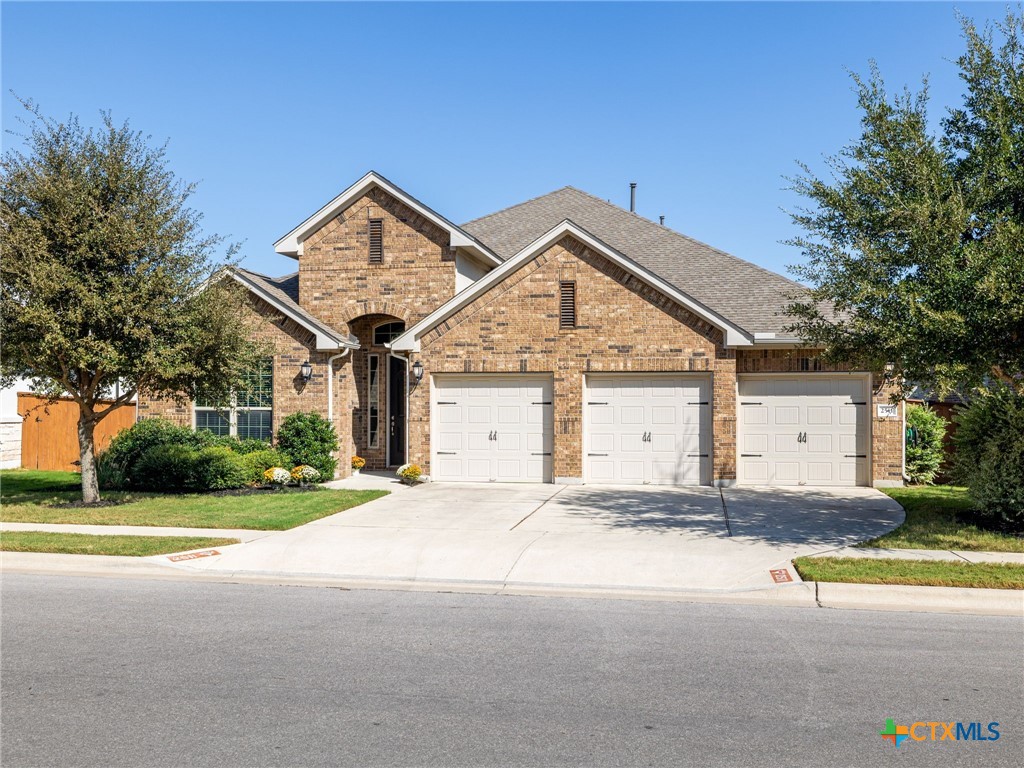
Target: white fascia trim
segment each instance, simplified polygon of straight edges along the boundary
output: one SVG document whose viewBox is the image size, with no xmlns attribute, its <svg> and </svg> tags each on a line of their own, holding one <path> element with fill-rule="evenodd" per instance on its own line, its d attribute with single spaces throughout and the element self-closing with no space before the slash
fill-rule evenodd
<svg viewBox="0 0 1024 768">
<path fill-rule="evenodd" d="M 328 351 L 342 349 L 358 349 L 360 345 L 350 339 L 340 338 L 317 324 L 313 324 L 306 318 L 296 313 L 289 307 L 234 270 L 229 270 L 230 276 L 249 290 L 257 295 L 264 301 L 298 324 L 314 334 L 317 351 Z"/>
<path fill-rule="evenodd" d="M 295 258 L 302 256 L 304 239 L 373 187 L 379 187 L 449 234 L 451 247 L 462 247 L 471 250 L 483 259 L 496 266 L 502 263 L 501 259 L 489 249 L 460 228 L 414 198 L 374 171 L 370 171 L 360 179 L 287 234 L 274 243 L 275 252 Z"/>
<path fill-rule="evenodd" d="M 806 341 L 802 338 L 790 336 L 786 336 L 774 333 L 761 333 L 759 332 L 754 334 L 753 341 L 753 346 L 788 346 L 797 347 L 806 346 Z"/>
<path fill-rule="evenodd" d="M 395 350 L 420 351 L 419 337 L 451 315 L 463 308 L 532 258 L 541 253 L 568 234 L 606 257 L 649 285 L 667 296 L 724 332 L 726 346 L 750 346 L 754 341 L 749 334 L 666 282 L 656 275 L 601 241 L 571 221 L 566 219 L 486 275 L 462 291 L 395 340 L 392 345 Z"/>
</svg>

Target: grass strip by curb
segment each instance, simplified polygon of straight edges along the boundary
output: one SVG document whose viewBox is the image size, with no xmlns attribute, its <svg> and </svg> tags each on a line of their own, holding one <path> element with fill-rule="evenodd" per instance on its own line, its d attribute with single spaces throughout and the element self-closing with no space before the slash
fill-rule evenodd
<svg viewBox="0 0 1024 768">
<path fill-rule="evenodd" d="M 4 531 L 0 536 L 0 551 L 125 556 L 141 557 L 236 544 L 240 543 L 238 539 L 228 538 L 168 536 L 100 535 L 73 533 L 60 533 L 25 531 Z"/>
<path fill-rule="evenodd" d="M 1012 589 L 1024 589 L 1024 565 L 997 563 L 972 563 L 951 561 L 859 558 L 825 557 L 801 557 L 792 561 L 804 581 L 925 586 Z"/>
</svg>

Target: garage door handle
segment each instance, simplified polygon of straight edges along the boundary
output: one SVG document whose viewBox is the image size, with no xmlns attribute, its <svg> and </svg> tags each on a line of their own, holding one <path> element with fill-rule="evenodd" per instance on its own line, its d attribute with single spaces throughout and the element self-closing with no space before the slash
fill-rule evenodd
<svg viewBox="0 0 1024 768">
<path fill-rule="evenodd" d="M 741 405 L 763 405 L 763 402 L 741 402 Z"/>
<path fill-rule="evenodd" d="M 456 452 L 452 451 L 451 452 L 447 451 L 436 451 L 437 455 L 456 455 Z"/>
<path fill-rule="evenodd" d="M 590 401 L 592 402 L 588 402 L 588 405 L 608 405 L 608 402 L 594 402 Z"/>
<path fill-rule="evenodd" d="M 761 454 L 743 453 L 742 452 L 741 457 L 760 457 L 764 456 Z"/>
<path fill-rule="evenodd" d="M 848 454 L 843 457 L 848 458 L 865 458 L 868 456 L 865 454 L 854 454 L 852 455 Z"/>
<path fill-rule="evenodd" d="M 541 401 L 539 402 L 532 402 L 533 405 L 553 405 L 552 401 Z"/>
<path fill-rule="evenodd" d="M 458 404 L 457 402 L 453 401 L 436 401 L 436 404 L 441 405 L 454 405 Z"/>
<path fill-rule="evenodd" d="M 707 457 L 710 455 L 705 453 L 700 453 L 698 454 L 688 454 L 688 457 Z"/>
<path fill-rule="evenodd" d="M 545 452 L 543 453 L 531 453 L 531 455 L 536 456 L 548 456 L 553 455 L 549 452 Z"/>
<path fill-rule="evenodd" d="M 852 405 L 867 405 L 867 401 L 854 401 L 856 402 L 851 402 Z"/>
<path fill-rule="evenodd" d="M 588 453 L 588 456 L 606 457 L 609 454 L 603 453 Z"/>
<path fill-rule="evenodd" d="M 709 401 L 702 401 L 698 402 L 690 402 L 686 404 L 690 405 L 709 405 Z"/>
</svg>

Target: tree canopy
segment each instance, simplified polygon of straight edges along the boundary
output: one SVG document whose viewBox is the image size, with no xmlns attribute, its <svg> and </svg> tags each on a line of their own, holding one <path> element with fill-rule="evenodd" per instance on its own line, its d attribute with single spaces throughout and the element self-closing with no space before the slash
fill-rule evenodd
<svg viewBox="0 0 1024 768">
<path fill-rule="evenodd" d="M 846 360 L 878 372 L 891 363 L 906 385 L 923 384 L 941 392 L 974 387 L 997 379 L 1024 391 L 1024 49 L 1024 15 L 1010 11 L 1002 22 L 979 29 L 969 20 L 961 19 L 966 49 L 957 61 L 965 91 L 962 104 L 947 109 L 935 130 L 930 122 L 927 79 L 919 92 L 888 93 L 875 64 L 866 78 L 853 75 L 863 127 L 858 139 L 826 161 L 832 178 L 819 178 L 805 164 L 792 186 L 810 203 L 791 216 L 803 233 L 789 242 L 801 248 L 805 262 L 792 270 L 811 287 L 807 296 L 796 298 L 789 311 L 796 318 L 791 330 L 811 343 L 823 345 L 830 360 Z"/>
<path fill-rule="evenodd" d="M 37 379 L 38 387 L 54 396 L 65 392 L 78 403 L 81 413 L 79 425 L 84 500 L 98 499 L 92 439 L 94 425 L 111 409 L 127 404 L 138 392 L 184 400 L 200 396 L 223 402 L 259 353 L 246 320 L 244 292 L 232 280 L 215 279 L 223 265 L 212 259 L 222 239 L 201 233 L 201 216 L 187 205 L 195 185 L 181 183 L 167 165 L 166 149 L 104 113 L 100 128 L 86 129 L 75 116 L 61 122 L 47 117 L 28 101 L 24 149 L 7 151 L 0 164 L 0 231 L 3 252 L 0 264 L 0 327 L 3 343 L 0 372 L 6 383 L 16 377 Z M 118 385 L 114 406 L 104 403 Z"/>
</svg>

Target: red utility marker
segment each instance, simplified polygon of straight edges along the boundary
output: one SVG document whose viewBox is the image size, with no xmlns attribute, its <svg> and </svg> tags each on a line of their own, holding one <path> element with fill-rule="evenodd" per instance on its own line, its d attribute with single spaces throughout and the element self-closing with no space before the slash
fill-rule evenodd
<svg viewBox="0 0 1024 768">
<path fill-rule="evenodd" d="M 787 569 L 784 568 L 780 569 L 770 569 L 770 573 L 775 583 L 783 583 L 792 582 L 793 578 Z"/>
<path fill-rule="evenodd" d="M 168 556 L 168 559 L 173 562 L 183 561 L 218 555 L 222 554 L 216 550 L 206 550 Z"/>
</svg>

